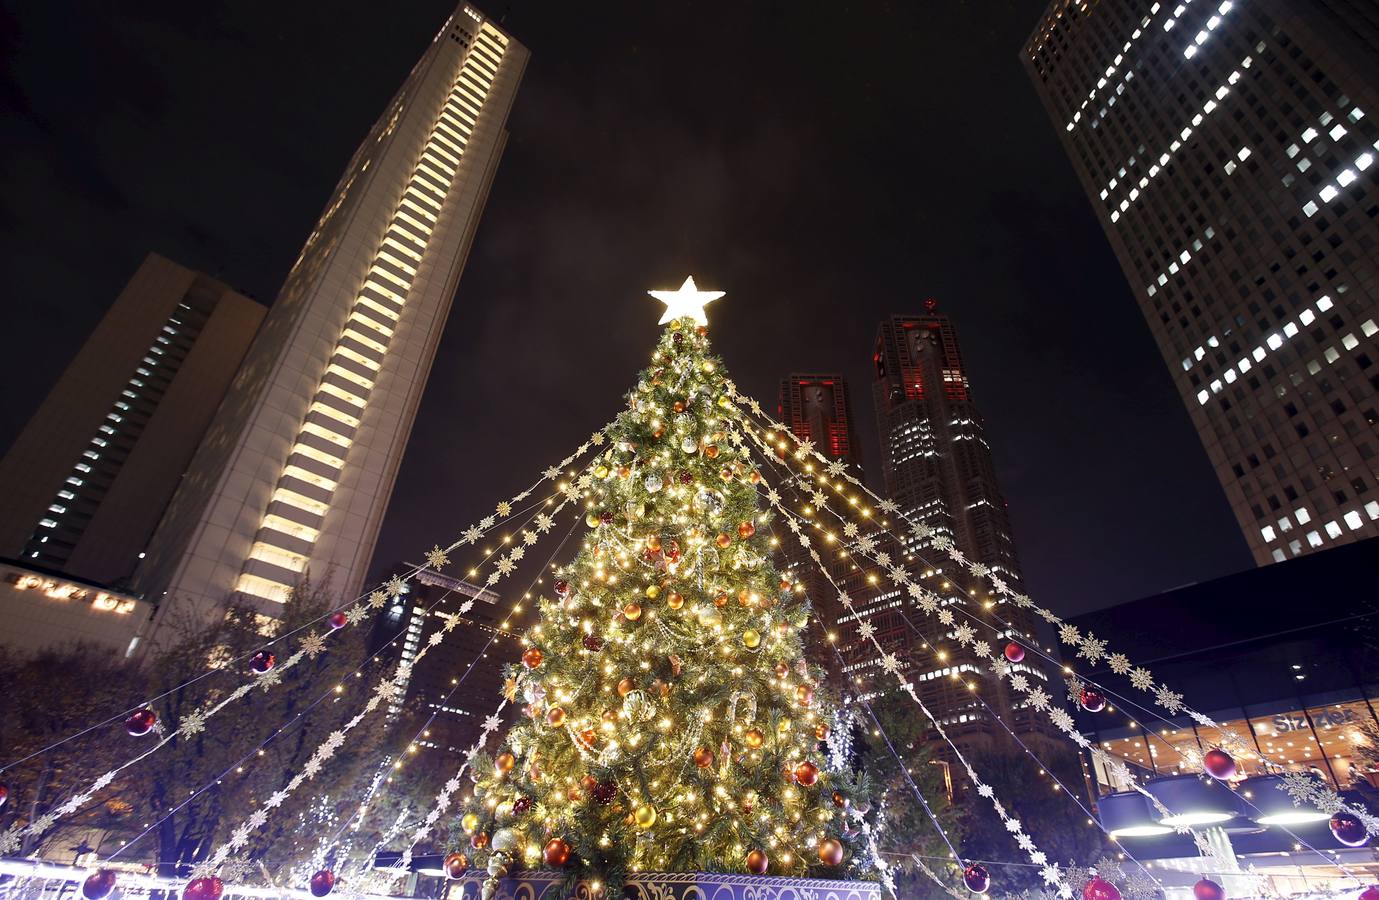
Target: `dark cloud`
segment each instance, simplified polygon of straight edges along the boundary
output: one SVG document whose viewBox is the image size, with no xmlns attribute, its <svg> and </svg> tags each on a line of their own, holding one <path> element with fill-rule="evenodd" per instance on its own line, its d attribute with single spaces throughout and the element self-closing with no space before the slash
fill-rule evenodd
<svg viewBox="0 0 1379 900">
<path fill-rule="evenodd" d="M 730 293 L 712 309 L 715 342 L 741 384 L 774 408 L 776 380 L 789 369 L 838 369 L 848 374 L 871 472 L 880 475 L 868 380 L 871 345 L 879 318 L 936 297 L 957 320 L 974 389 L 985 416 L 1031 585 L 1053 606 L 1072 612 L 1249 566 L 1242 539 L 1139 313 L 1015 55 L 1043 6 L 1039 1 L 909 4 L 520 3 L 505 24 L 533 51 L 501 169 L 442 344 L 380 543 L 380 565 L 443 541 L 613 415 L 655 340 L 657 307 L 642 291 L 677 284 L 687 272 Z M 145 252 L 154 249 L 271 299 L 351 153 L 450 9 L 440 0 L 401 5 L 236 3 L 219 8 L 26 5 L 8 12 L 6 111 L 10 145 L 0 172 L 11 329 L 26 339 L 5 357 L 4 434 L 18 428 Z"/>
</svg>

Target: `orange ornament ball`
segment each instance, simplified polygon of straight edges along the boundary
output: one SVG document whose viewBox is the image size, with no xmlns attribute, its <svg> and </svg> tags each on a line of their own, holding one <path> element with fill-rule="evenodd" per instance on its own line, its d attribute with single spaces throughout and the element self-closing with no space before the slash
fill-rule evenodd
<svg viewBox="0 0 1379 900">
<path fill-rule="evenodd" d="M 700 768 L 706 768 L 712 765 L 714 761 L 714 753 L 706 747 L 700 746 L 693 753 L 693 758 L 696 765 Z"/>
<path fill-rule="evenodd" d="M 546 864 L 554 868 L 564 867 L 568 862 L 571 854 L 571 846 L 561 838 L 557 837 L 548 841 L 543 850 L 543 857 Z"/>
<path fill-rule="evenodd" d="M 558 728 L 563 725 L 566 719 L 566 711 L 560 707 L 554 707 L 547 713 L 547 721 L 550 726 Z"/>
<path fill-rule="evenodd" d="M 753 849 L 747 854 L 746 861 L 746 868 L 751 874 L 758 875 L 762 875 L 767 872 L 769 865 L 769 860 L 765 852 L 760 849 Z"/>
<path fill-rule="evenodd" d="M 516 763 L 515 756 L 509 752 L 505 752 L 498 755 L 495 759 L 495 772 L 500 776 L 509 772 L 514 768 Z"/>
<path fill-rule="evenodd" d="M 728 603 L 729 598 L 726 593 L 720 593 L 714 597 L 714 603 L 715 607 L 722 608 Z"/>
<path fill-rule="evenodd" d="M 635 689 L 635 682 L 629 677 L 624 677 L 617 683 L 617 691 L 619 695 L 624 697 L 633 690 Z"/>
<path fill-rule="evenodd" d="M 475 849 L 482 849 L 488 846 L 489 840 L 488 834 L 484 832 L 479 832 L 474 835 L 471 840 L 471 846 Z"/>
<path fill-rule="evenodd" d="M 846 808 L 849 804 L 848 799 L 839 791 L 835 790 L 832 794 L 831 799 L 835 806 L 841 808 Z"/>
<path fill-rule="evenodd" d="M 814 700 L 814 693 L 813 688 L 807 685 L 799 685 L 796 690 L 796 701 L 802 706 L 807 707 L 811 706 Z"/>
<path fill-rule="evenodd" d="M 830 732 L 829 726 L 825 723 L 817 723 L 815 730 L 816 740 L 825 741 L 828 739 Z"/>
<path fill-rule="evenodd" d="M 820 843 L 818 851 L 819 858 L 825 865 L 834 866 L 840 865 L 844 857 L 844 847 L 836 838 L 828 838 Z"/>
<path fill-rule="evenodd" d="M 763 732 L 756 728 L 751 728 L 746 731 L 744 735 L 744 740 L 747 746 L 752 749 L 760 748 L 763 745 L 765 737 Z"/>
<path fill-rule="evenodd" d="M 806 787 L 814 785 L 818 781 L 819 769 L 815 764 L 809 761 L 800 762 L 795 768 L 794 775 L 796 782 Z"/>
<path fill-rule="evenodd" d="M 623 606 L 622 611 L 625 618 L 630 621 L 636 621 L 641 617 L 642 609 L 638 603 L 630 602 Z"/>
<path fill-rule="evenodd" d="M 459 879 L 467 869 L 469 865 L 469 860 L 463 853 L 455 852 L 448 855 L 444 860 L 443 867 L 447 876 L 452 879 Z"/>
<path fill-rule="evenodd" d="M 725 549 L 731 545 L 731 537 L 726 533 L 719 533 L 716 538 L 716 543 L 719 548 L 723 548 Z"/>
<path fill-rule="evenodd" d="M 761 475 L 756 469 L 750 472 L 748 477 L 750 482 L 753 484 L 759 483 L 761 479 Z"/>
<path fill-rule="evenodd" d="M 756 532 L 755 525 L 749 521 L 744 521 L 738 525 L 737 531 L 740 538 L 744 540 L 752 537 Z"/>
<path fill-rule="evenodd" d="M 586 774 L 580 781 L 580 787 L 586 795 L 591 794 L 598 782 L 594 776 Z"/>
<path fill-rule="evenodd" d="M 539 648 L 533 647 L 526 650 L 522 655 L 522 661 L 525 666 L 530 669 L 534 669 L 540 666 L 544 658 L 542 651 Z"/>
<path fill-rule="evenodd" d="M 774 670 L 775 675 L 779 678 L 785 678 L 789 672 L 789 667 L 787 663 L 783 661 L 775 663 Z"/>
<path fill-rule="evenodd" d="M 581 732 L 581 737 L 584 743 L 589 746 L 594 746 L 597 744 L 598 738 L 597 732 L 593 729 L 586 729 Z"/>
<path fill-rule="evenodd" d="M 719 450 L 717 446 L 713 444 L 709 444 L 705 446 L 704 451 L 705 455 L 710 458 L 716 458 L 719 454 Z"/>
<path fill-rule="evenodd" d="M 661 538 L 657 535 L 652 534 L 647 540 L 647 548 L 654 552 L 661 550 L 662 546 Z"/>
</svg>

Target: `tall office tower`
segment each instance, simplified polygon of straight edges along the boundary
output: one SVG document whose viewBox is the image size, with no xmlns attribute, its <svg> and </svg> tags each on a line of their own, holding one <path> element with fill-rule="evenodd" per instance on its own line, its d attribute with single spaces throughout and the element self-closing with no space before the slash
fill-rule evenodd
<svg viewBox="0 0 1379 900">
<path fill-rule="evenodd" d="M 114 585 L 128 579 L 224 397 L 267 309 L 218 281 L 155 254 L 149 254 L 0 462 L 0 556 L 103 585 Z"/>
<path fill-rule="evenodd" d="M 1015 586 L 1022 579 L 1005 504 L 998 485 L 981 418 L 971 398 L 970 387 L 958 345 L 956 328 L 947 316 L 938 312 L 936 301 L 927 300 L 925 315 L 895 315 L 880 323 L 873 360 L 877 371 L 873 391 L 883 456 L 886 493 L 909 522 L 926 524 L 936 533 L 952 538 L 957 547 Z M 914 555 L 930 542 L 905 535 L 905 551 Z"/>
<path fill-rule="evenodd" d="M 836 373 L 818 374 L 791 373 L 780 383 L 779 417 L 797 437 L 811 439 L 820 453 L 830 459 L 837 459 L 847 463 L 853 476 L 860 478 L 862 469 L 861 453 L 853 425 L 848 385 L 842 376 Z"/>
<path fill-rule="evenodd" d="M 1379 368 L 1379 281 L 1375 279 L 1379 218 L 1374 162 L 1379 154 L 1379 21 L 1372 4 L 1327 0 L 1186 0 L 1080 4 L 1055 0 L 1020 55 L 1110 240 L 1259 565 L 1379 534 Z"/>
<path fill-rule="evenodd" d="M 294 585 L 305 575 L 347 597 L 360 590 L 430 368 L 506 138 L 506 122 L 528 55 L 527 50 L 469 6 L 460 6 L 447 21 L 355 154 L 289 275 L 237 380 L 233 400 L 216 420 L 190 475 L 161 525 L 137 584 L 161 603 L 160 620 L 172 609 L 191 610 L 206 620 L 231 598 L 273 620 Z"/>
<path fill-rule="evenodd" d="M 945 606 L 961 605 L 1001 627 L 1000 635 L 985 638 L 996 643 L 1011 635 L 1039 643 L 1040 629 L 1032 616 L 991 591 L 990 585 L 968 577 L 931 546 L 935 536 L 944 535 L 971 559 L 988 565 L 994 575 L 1019 590 L 1021 573 L 1006 509 L 958 345 L 956 327 L 931 298 L 923 315 L 893 315 L 880 324 L 873 360 L 877 371 L 873 391 L 882 449 L 886 492 L 909 524 L 928 526 L 930 536 L 920 537 L 906 527 L 892 527 L 901 539 L 886 550 L 902 559 L 915 577 L 940 596 Z M 968 649 L 949 640 L 952 631 L 914 608 L 916 602 L 884 579 L 874 584 L 857 572 L 850 579 L 866 601 L 856 604 L 858 621 L 871 621 L 883 646 L 901 658 L 925 701 L 959 744 L 979 745 L 992 743 L 999 727 L 965 684 L 985 672 L 986 664 Z M 983 698 L 1013 729 L 1038 741 L 1052 734 L 1036 714 L 1009 695 L 1002 681 L 984 679 Z M 849 674 L 854 680 L 879 671 L 880 659 L 869 643 L 843 635 L 841 641 L 849 658 Z M 1045 672 L 1022 663 L 1018 666 L 1027 676 L 1047 682 Z M 949 648 L 936 662 L 932 646 Z"/>
<path fill-rule="evenodd" d="M 848 385 L 840 374 L 792 373 L 780 381 L 778 417 L 799 438 L 812 440 L 819 452 L 827 458 L 844 462 L 852 476 L 861 479 L 863 475 L 860 446 L 855 435 Z M 837 679 L 845 667 L 834 652 L 844 612 L 826 578 L 813 563 L 806 549 L 796 541 L 786 540 L 781 545 L 781 567 L 802 584 L 817 614 L 810 619 L 805 647 L 812 661 L 824 667 Z"/>
</svg>

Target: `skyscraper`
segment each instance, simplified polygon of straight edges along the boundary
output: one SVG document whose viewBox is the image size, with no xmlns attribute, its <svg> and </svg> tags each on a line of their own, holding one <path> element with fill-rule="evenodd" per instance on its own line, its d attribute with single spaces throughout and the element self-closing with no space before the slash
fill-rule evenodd
<svg viewBox="0 0 1379 900">
<path fill-rule="evenodd" d="M 138 585 L 162 604 L 161 617 L 174 607 L 207 619 L 230 598 L 273 619 L 291 590 L 305 576 L 346 596 L 360 589 L 423 390 L 505 141 L 507 119 L 529 52 L 471 6 L 460 5 L 446 22 L 353 157 L 280 292 L 237 380 L 232 401 L 222 410 L 150 548 Z"/>
<path fill-rule="evenodd" d="M 1086 4 L 1055 0 L 1038 24 L 1020 55 L 1135 294 L 1258 563 L 1263 564 L 1379 534 L 1379 368 L 1379 287 L 1375 267 L 1379 228 L 1379 198 L 1374 189 L 1379 132 L 1373 116 L 1379 108 L 1379 22 L 1371 5 L 1333 0 L 1187 0 Z"/>
<path fill-rule="evenodd" d="M 956 328 L 930 299 L 924 315 L 894 315 L 880 324 L 873 358 L 876 372 L 873 393 L 882 448 L 886 492 L 908 522 L 928 525 L 935 533 L 950 536 L 960 550 L 985 563 L 1009 583 L 1016 586 L 1022 578 L 1005 504 L 1000 492 L 982 420 L 970 396 L 970 387 L 959 349 Z M 906 534 L 905 550 L 914 553 L 929 543 Z"/>
<path fill-rule="evenodd" d="M 841 460 L 849 465 L 855 477 L 860 477 L 862 466 L 860 447 L 854 430 L 848 386 L 842 375 L 834 373 L 818 374 L 792 373 L 780 382 L 779 417 L 797 437 L 811 439 L 824 457 Z"/>
<path fill-rule="evenodd" d="M 891 527 L 901 538 L 883 540 L 880 549 L 904 559 L 913 576 L 937 594 L 944 606 L 961 606 L 998 627 L 999 634 L 985 633 L 984 639 L 996 644 L 1010 637 L 1042 644 L 1035 619 L 956 567 L 930 545 L 938 534 L 951 538 L 957 548 L 1015 588 L 1021 589 L 1021 571 L 982 419 L 973 402 L 955 326 L 931 298 L 920 315 L 893 315 L 880 324 L 873 357 L 876 375 L 873 390 L 886 492 L 908 524 L 927 526 L 930 536 L 920 538 L 906 527 Z M 982 680 L 981 700 L 966 686 L 986 670 L 986 663 L 967 648 L 949 640 L 953 630 L 914 609 L 915 601 L 893 584 L 854 572 L 843 582 L 865 599 L 856 604 L 856 618 L 871 622 L 879 642 L 900 657 L 925 702 L 960 746 L 1005 745 L 991 713 L 999 714 L 1013 730 L 1042 745 L 1046 753 L 1057 752 L 1050 728 L 998 679 Z M 850 677 L 875 676 L 881 663 L 868 641 L 842 637 Z M 1015 666 L 1028 677 L 1048 683 L 1044 670 L 1022 663 Z"/>
<path fill-rule="evenodd" d="M 148 255 L 0 462 L 0 555 L 39 569 L 109 586 L 128 579 L 224 397 L 267 309 L 222 283 L 155 254 Z"/>
</svg>

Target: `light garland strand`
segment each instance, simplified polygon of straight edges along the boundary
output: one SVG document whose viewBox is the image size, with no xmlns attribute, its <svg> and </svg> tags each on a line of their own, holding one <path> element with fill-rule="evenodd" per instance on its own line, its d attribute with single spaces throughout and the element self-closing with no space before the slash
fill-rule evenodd
<svg viewBox="0 0 1379 900">
<path fill-rule="evenodd" d="M 757 401 L 739 393 L 732 382 L 727 382 L 726 389 L 733 400 L 744 405 L 759 419 L 766 422 L 771 432 L 778 433 L 796 442 L 796 459 L 812 458 L 822 464 L 830 477 L 842 477 L 874 501 L 878 509 L 909 524 L 913 535 L 920 540 L 930 539 L 932 546 L 975 577 L 989 581 L 993 589 L 1018 607 L 1031 610 L 1058 630 L 1059 640 L 1077 649 L 1077 656 L 1094 666 L 1104 658 L 1113 673 L 1127 676 L 1133 687 L 1153 696 L 1156 703 L 1172 714 L 1184 714 L 1202 727 L 1220 728 L 1212 718 L 1185 704 L 1182 695 L 1173 691 L 1167 684 L 1158 682 L 1147 668 L 1134 665 L 1126 654 L 1111 651 L 1108 642 L 1089 633 L 1085 635 L 1051 611 L 1034 603 L 1028 596 L 1014 590 L 986 564 L 968 559 L 945 534 L 935 534 L 924 523 L 911 523 L 893 502 L 879 497 L 848 471 L 841 462 L 828 460 L 815 448 L 812 441 L 796 437 L 790 429 L 764 412 Z M 1326 813 L 1348 812 L 1360 820 L 1370 835 L 1379 838 L 1379 817 L 1360 806 L 1344 801 L 1335 790 L 1303 773 L 1283 774 L 1286 789 L 1296 806 L 1307 801 Z M 750 421 L 739 413 L 743 430 L 755 437 Z M 1280 769 L 1285 766 L 1258 752 L 1261 761 Z M 900 536 L 881 523 L 880 528 L 898 540 Z"/>
<path fill-rule="evenodd" d="M 1138 776 L 1119 758 L 1092 744 L 1076 729 L 1074 720 L 1066 711 L 1051 705 L 1051 697 L 1039 687 L 1031 687 L 1028 680 L 1003 659 L 996 656 L 987 642 L 975 640 L 976 634 L 969 626 L 958 625 L 953 634 L 963 646 L 972 645 L 972 650 L 978 657 L 991 661 L 994 674 L 1009 681 L 1012 687 L 1026 696 L 1028 704 L 1041 712 L 1073 743 L 1089 752 L 1110 771 L 1140 794 L 1164 817 L 1172 815 L 1166 806 L 1142 784 Z M 942 625 L 953 627 L 956 620 L 951 609 L 941 608 L 942 600 L 937 594 L 910 579 L 907 573 L 877 555 L 859 548 L 858 553 L 885 569 L 892 582 L 904 588 L 926 614 L 936 615 Z M 1221 858 L 1218 851 L 1202 833 L 1186 826 L 1178 826 L 1174 830 L 1190 837 L 1201 855 L 1228 869 L 1231 861 Z M 1287 833 L 1314 853 L 1326 863 L 1359 883 L 1360 879 L 1338 860 L 1331 859 L 1286 827 Z M 820 526 L 784 508 L 777 493 L 773 505 L 792 522 L 792 529 L 798 532 L 800 524 Z M 744 429 L 744 433 L 757 445 L 766 460 L 774 466 L 769 445 L 752 431 Z M 816 507 L 829 512 L 841 521 L 843 517 L 829 506 L 826 499 L 817 492 L 810 498 Z M 1001 630 L 960 607 L 958 611 L 979 625 L 1001 635 Z M 1293 781 L 1314 792 L 1321 786 L 1309 776 L 1302 775 Z M 859 633 L 876 643 L 869 623 L 859 623 Z M 853 607 L 845 592 L 840 592 L 840 600 L 852 612 Z M 1057 665 L 1057 661 L 1043 653 L 1036 647 L 1030 647 L 1040 656 Z M 1258 809 L 1243 795 L 1242 800 L 1253 809 Z"/>
<path fill-rule="evenodd" d="M 556 466 L 547 467 L 536 481 L 510 499 L 496 504 L 495 512 L 468 527 L 458 538 L 443 549 L 437 545 L 425 553 L 427 563 L 414 568 L 404 576 L 395 576 L 379 587 L 386 588 L 401 587 L 419 572 L 428 568 L 438 570 L 449 562 L 447 555 L 466 544 L 476 544 L 487 532 L 522 513 L 513 511 L 513 507 L 528 497 L 542 483 L 559 479 L 566 468 L 592 448 L 603 444 L 608 430 L 614 426 L 615 420 L 604 425 Z M 218 667 L 210 669 L 97 723 L 51 743 L 21 758 L 0 765 L 0 773 L 42 755 L 98 729 L 121 721 L 134 712 L 154 704 L 205 678 L 233 669 L 234 664 L 242 662 L 286 639 L 321 623 L 335 613 L 348 610 L 347 615 L 356 614 L 360 617 L 350 621 L 355 625 L 367 612 L 357 613 L 364 601 L 372 602 L 380 591 L 376 590 L 322 613 L 318 617 L 243 653 Z M 309 646 L 308 654 L 313 660 L 316 654 L 324 651 L 323 636 L 312 633 L 302 641 Z M 241 697 L 264 680 L 260 676 L 235 698 Z M 289 668 L 285 662 L 278 669 Z"/>
<path fill-rule="evenodd" d="M 946 731 L 940 721 L 919 697 L 912 682 L 906 680 L 900 671 L 899 661 L 894 655 L 886 652 L 873 633 L 867 636 L 882 657 L 882 669 L 894 676 L 901 688 L 918 707 L 964 768 L 980 796 L 986 799 L 1019 847 L 1028 854 L 1032 862 L 1041 866 L 1041 875 L 1046 883 L 1054 887 L 1062 898 L 1072 898 L 1072 889 L 1065 882 L 1058 863 L 1049 861 L 1047 856 L 1024 830 L 1020 822 L 1009 815 L 991 787 L 983 782 L 974 768 Z M 805 534 L 798 523 L 782 505 L 775 488 L 767 486 L 767 501 L 787 518 L 787 524 L 834 590 L 838 591 L 842 602 L 849 612 L 855 614 L 855 609 L 850 598 L 841 589 L 823 562 L 809 535 Z"/>
</svg>

